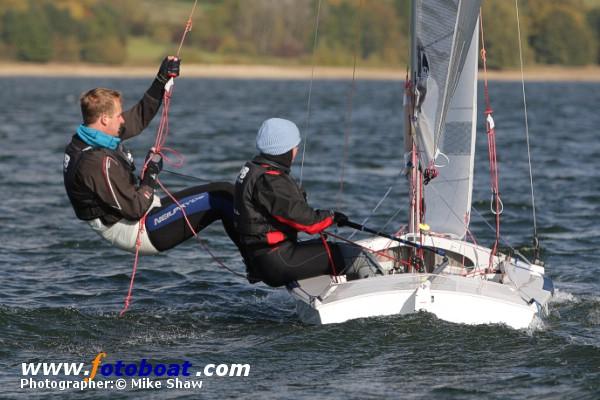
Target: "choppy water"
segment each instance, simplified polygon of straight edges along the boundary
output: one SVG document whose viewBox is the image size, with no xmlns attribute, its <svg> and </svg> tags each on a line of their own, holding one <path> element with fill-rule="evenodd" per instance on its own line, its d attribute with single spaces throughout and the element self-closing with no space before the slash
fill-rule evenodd
<svg viewBox="0 0 600 400">
<path fill-rule="evenodd" d="M 538 83 L 527 85 L 539 229 L 548 272 L 558 289 L 548 317 L 535 330 L 517 331 L 500 326 L 465 326 L 446 323 L 426 314 L 368 319 L 321 327 L 298 323 L 293 304 L 284 291 L 248 283 L 219 269 L 194 240 L 165 254 L 141 259 L 131 311 L 123 318 L 117 317 L 127 290 L 133 257 L 108 246 L 74 217 L 63 189 L 61 169 L 63 149 L 80 120 L 77 99 L 80 92 L 95 86 L 115 87 L 125 92 L 126 104 L 132 104 L 147 86 L 147 80 L 2 78 L 0 82 L 0 263 L 2 274 L 0 305 L 0 398 L 65 397 L 65 393 L 20 390 L 22 362 L 90 362 L 100 350 L 109 354 L 104 362 L 136 362 L 144 358 L 156 363 L 191 362 L 195 367 L 211 363 L 250 363 L 250 376 L 242 378 L 204 377 L 201 391 L 89 391 L 77 394 L 79 398 L 199 398 L 244 398 L 571 399 L 600 399 L 600 302 L 598 205 L 600 201 L 600 174 L 597 169 L 600 84 Z M 407 184 L 399 177 L 401 147 L 401 82 L 359 82 L 353 102 L 352 125 L 345 121 L 350 82 L 328 80 L 314 84 L 304 180 L 314 206 L 333 207 L 337 202 L 344 132 L 351 126 L 349 155 L 345 173 L 343 209 L 356 220 L 364 219 L 391 186 L 391 194 L 370 222 L 379 228 L 400 209 L 389 229 L 405 222 Z M 305 127 L 307 88 L 306 82 L 206 80 L 179 79 L 172 104 L 170 145 L 186 154 L 184 173 L 211 180 L 233 180 L 242 163 L 252 156 L 255 131 L 265 117 L 289 117 Z M 492 83 L 492 99 L 496 115 L 502 195 L 504 200 L 503 231 L 505 239 L 523 252 L 530 248 L 532 225 L 520 86 L 516 83 Z M 202 233 L 212 250 L 233 268 L 242 271 L 241 260 L 217 225 Z M 476 168 L 475 207 L 488 219 L 489 186 L 486 153 L 480 151 Z M 153 141 L 156 120 L 144 136 L 129 142 L 139 159 Z M 472 228 L 481 243 L 490 243 L 493 234 L 475 212 Z M 197 182 L 163 174 L 163 179 L 173 190 Z M 480 130 L 478 148 L 486 149 L 485 134 Z"/>
</svg>

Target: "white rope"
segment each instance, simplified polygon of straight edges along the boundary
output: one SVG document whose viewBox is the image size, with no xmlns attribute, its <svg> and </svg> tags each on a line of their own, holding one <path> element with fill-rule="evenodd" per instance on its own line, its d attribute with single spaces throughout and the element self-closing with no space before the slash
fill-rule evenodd
<svg viewBox="0 0 600 400">
<path fill-rule="evenodd" d="M 434 167 L 439 168 L 444 168 L 451 164 L 448 156 L 444 153 L 438 149 L 436 149 L 434 157 Z M 441 156 L 446 160 L 445 164 L 437 164 L 437 159 L 440 155 Z"/>
<path fill-rule="evenodd" d="M 519 13 L 518 0 L 515 0 L 515 4 L 517 21 L 518 36 L 521 78 L 523 102 L 524 106 L 524 114 L 527 149 L 530 181 L 532 205 L 534 232 L 534 237 L 537 237 L 537 224 L 535 200 L 534 192 L 533 179 L 531 158 L 529 134 L 528 117 L 526 96 L 524 78 L 524 74 L 522 44 L 520 22 Z"/>
<path fill-rule="evenodd" d="M 321 4 L 321 0 L 319 0 L 317 6 L 317 11 L 315 21 L 315 31 L 313 45 L 313 47 L 311 77 L 309 85 L 306 114 L 305 121 L 305 137 L 303 143 L 300 172 L 299 184 L 302 186 L 303 176 L 303 169 L 305 157 L 306 147 L 308 140 L 310 117 L 312 90 L 314 81 L 316 58 L 316 51 L 318 39 L 318 32 L 320 17 Z"/>
<path fill-rule="evenodd" d="M 503 203 L 500 197 L 498 195 L 499 210 L 497 213 L 494 209 L 494 205 L 495 195 L 493 194 L 491 195 L 490 204 L 490 211 L 495 215 L 499 214 L 499 215 L 503 214 L 503 210 L 504 208 Z"/>
</svg>

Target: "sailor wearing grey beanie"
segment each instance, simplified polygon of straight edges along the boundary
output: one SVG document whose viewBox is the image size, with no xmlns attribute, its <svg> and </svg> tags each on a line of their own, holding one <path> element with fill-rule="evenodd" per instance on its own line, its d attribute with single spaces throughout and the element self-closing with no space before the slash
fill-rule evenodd
<svg viewBox="0 0 600 400">
<path fill-rule="evenodd" d="M 301 139 L 299 130 L 295 123 L 286 119 L 278 118 L 270 118 L 263 122 L 258 132 L 256 140 L 256 147 L 259 152 L 269 155 L 281 155 L 291 150 L 300 144 Z"/>
<path fill-rule="evenodd" d="M 257 133 L 256 148 L 261 153 L 243 166 L 235 184 L 234 207 L 234 223 L 240 235 L 241 250 L 247 269 L 249 282 L 262 281 L 271 286 L 278 287 L 293 281 L 321 275 L 341 273 L 346 267 L 340 244 L 316 240 L 298 241 L 298 231 L 313 235 L 318 234 L 333 224 L 344 225 L 348 218 L 343 213 L 312 208 L 307 202 L 304 192 L 295 181 L 290 173 L 291 164 L 297 152 L 297 148 L 301 141 L 299 129 L 292 121 L 279 118 L 272 118 L 264 121 Z"/>
</svg>

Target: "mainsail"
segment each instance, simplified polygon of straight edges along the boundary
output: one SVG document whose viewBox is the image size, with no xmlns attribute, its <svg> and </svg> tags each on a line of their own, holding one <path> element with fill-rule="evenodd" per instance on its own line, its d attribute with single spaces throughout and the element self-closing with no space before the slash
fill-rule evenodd
<svg viewBox="0 0 600 400">
<path fill-rule="evenodd" d="M 469 225 L 472 193 L 476 128 L 477 96 L 478 34 L 472 36 L 471 45 L 456 89 L 450 102 L 442 134 L 439 141 L 438 150 L 440 155 L 437 159 L 439 175 L 425 186 L 426 221 L 434 232 L 447 233 L 463 238 Z"/>
<path fill-rule="evenodd" d="M 436 167 L 440 175 L 425 187 L 426 214 L 425 219 L 433 231 L 452 234 L 460 238 L 465 235 L 468 224 L 471 201 L 476 115 L 476 89 L 478 45 L 477 28 L 480 0 L 429 0 L 414 2 L 413 57 L 412 63 L 415 88 L 415 107 L 414 124 L 421 168 Z"/>
</svg>

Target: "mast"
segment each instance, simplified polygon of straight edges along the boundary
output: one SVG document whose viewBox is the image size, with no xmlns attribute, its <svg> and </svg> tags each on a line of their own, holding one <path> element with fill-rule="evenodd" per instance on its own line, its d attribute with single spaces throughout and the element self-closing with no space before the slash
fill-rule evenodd
<svg viewBox="0 0 600 400">
<path fill-rule="evenodd" d="M 410 168 L 408 168 L 408 178 L 410 182 L 409 199 L 410 204 L 409 223 L 409 232 L 419 234 L 419 229 L 421 209 L 421 179 L 419 169 L 419 162 L 416 145 L 414 120 L 415 116 L 415 89 L 418 66 L 418 57 L 416 31 L 417 9 L 416 4 L 416 0 L 411 0 L 411 7 L 410 38 L 410 69 L 405 88 L 405 160 Z"/>
<path fill-rule="evenodd" d="M 407 83 L 407 96 L 411 104 L 405 108 L 408 129 L 405 138 L 405 151 L 410 151 L 410 198 L 411 206 L 409 226 L 412 234 L 421 235 L 426 220 L 432 231 L 460 238 L 464 237 L 468 224 L 471 199 L 474 152 L 477 57 L 477 22 L 481 0 L 411 0 L 410 79 Z M 428 215 L 425 220 L 425 209 Z"/>
</svg>

